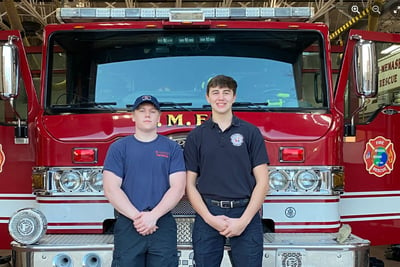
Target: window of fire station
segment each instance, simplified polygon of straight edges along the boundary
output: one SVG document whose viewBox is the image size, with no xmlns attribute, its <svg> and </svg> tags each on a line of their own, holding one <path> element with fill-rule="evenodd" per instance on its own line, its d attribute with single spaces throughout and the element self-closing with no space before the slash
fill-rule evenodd
<svg viewBox="0 0 400 267">
<path fill-rule="evenodd" d="M 49 77 L 45 102 L 47 114 L 57 114 L 61 112 L 89 113 L 94 112 L 115 112 L 129 110 L 135 97 L 145 94 L 156 95 L 163 110 L 209 110 L 211 106 L 205 101 L 206 86 L 210 78 L 219 74 L 231 75 L 238 83 L 238 92 L 234 110 L 296 112 L 309 109 L 315 112 L 327 112 L 328 98 L 323 44 L 321 34 L 313 31 L 285 30 L 207 30 L 189 31 L 185 30 L 165 31 L 139 31 L 79 31 L 54 33 L 50 41 L 53 58 L 49 60 Z M 55 50 L 62 50 L 64 70 L 59 70 Z"/>
<path fill-rule="evenodd" d="M 40 83 L 41 63 L 41 58 L 42 54 L 41 51 L 42 47 L 40 46 L 29 46 L 31 47 L 26 47 L 27 58 L 33 81 L 36 90 L 36 94 L 40 97 Z"/>
<path fill-rule="evenodd" d="M 332 74 L 333 84 L 334 86 L 337 82 L 339 72 L 343 58 L 344 47 L 342 46 L 332 46 L 331 49 L 331 56 Z"/>
<path fill-rule="evenodd" d="M 373 120 L 375 116 L 379 113 L 382 108 L 391 105 L 400 105 L 400 79 L 399 75 L 400 61 L 400 44 L 381 43 L 377 42 L 376 47 L 378 63 L 378 92 L 377 97 L 366 99 L 367 103 L 366 107 L 355 116 L 355 122 L 360 123 L 367 123 Z M 348 92 L 346 95 L 346 111 L 347 119 L 350 120 L 352 112 L 356 110 L 361 103 L 360 99 L 356 97 L 354 93 L 348 93 L 356 91 L 351 86 L 352 82 L 348 82 Z"/>
</svg>

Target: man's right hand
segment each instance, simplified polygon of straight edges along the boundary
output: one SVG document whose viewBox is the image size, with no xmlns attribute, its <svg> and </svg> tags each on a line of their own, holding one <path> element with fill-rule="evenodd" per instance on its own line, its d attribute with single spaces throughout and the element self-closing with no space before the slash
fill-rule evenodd
<svg viewBox="0 0 400 267">
<path fill-rule="evenodd" d="M 135 216 L 133 221 L 133 225 L 138 233 L 144 236 L 147 235 L 153 234 L 158 228 L 157 224 L 156 226 L 157 219 L 152 216 L 151 212 L 141 212 Z"/>
<path fill-rule="evenodd" d="M 225 230 L 228 226 L 227 220 L 230 218 L 224 215 L 218 215 L 216 216 L 211 216 L 207 221 L 208 224 L 219 232 L 221 232 Z"/>
</svg>

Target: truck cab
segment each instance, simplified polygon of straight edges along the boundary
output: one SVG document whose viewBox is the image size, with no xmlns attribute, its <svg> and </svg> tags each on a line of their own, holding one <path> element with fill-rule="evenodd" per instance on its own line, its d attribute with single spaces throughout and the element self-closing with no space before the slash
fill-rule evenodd
<svg viewBox="0 0 400 267">
<path fill-rule="evenodd" d="M 62 8 L 57 11 L 62 24 L 47 25 L 44 32 L 39 86 L 32 77 L 19 32 L 1 32 L 3 60 L 1 67 L 12 71 L 9 75 L 3 72 L 0 134 L 0 178 L 8 185 L 0 191 L 0 206 L 9 205 L 7 209 L 0 209 L 0 233 L 10 238 L 1 246 L 8 246 L 11 242 L 17 265 L 43 266 L 63 262 L 72 265 L 78 262 L 110 262 L 112 247 L 112 226 L 114 211 L 104 196 L 102 186 L 102 165 L 109 145 L 117 139 L 134 133 L 131 117 L 132 104 L 137 95 L 152 94 L 160 101 L 162 114 L 158 132 L 176 141 L 184 148 L 186 135 L 195 127 L 210 118 L 211 109 L 205 99 L 205 91 L 208 80 L 219 73 L 234 77 L 238 83 L 238 94 L 233 108 L 235 115 L 257 126 L 264 137 L 270 160 L 269 172 L 270 190 L 261 211 L 266 229 L 264 262 L 266 266 L 285 266 L 292 261 L 302 264 L 319 264 L 320 256 L 328 259 L 328 266 L 365 266 L 368 261 L 369 238 L 339 231 L 347 219 L 358 235 L 357 218 L 350 218 L 355 211 L 345 204 L 352 200 L 353 192 L 367 189 L 357 187 L 348 163 L 347 141 L 363 133 L 358 118 L 376 92 L 379 78 L 378 73 L 379 52 L 387 42 L 400 42 L 393 35 L 385 34 L 376 38 L 363 31 L 351 32 L 339 74 L 333 71 L 328 29 L 325 25 L 305 22 L 313 10 L 306 8 L 247 8 L 165 9 L 143 8 L 124 9 L 98 8 Z M 174 211 L 178 224 L 178 238 L 182 264 L 191 260 L 190 231 L 194 212 L 184 198 Z M 336 86 L 333 81 L 338 74 Z"/>
</svg>

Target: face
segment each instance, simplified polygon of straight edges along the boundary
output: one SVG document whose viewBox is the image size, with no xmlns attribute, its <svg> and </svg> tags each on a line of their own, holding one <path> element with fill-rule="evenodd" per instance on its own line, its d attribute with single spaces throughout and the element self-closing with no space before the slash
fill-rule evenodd
<svg viewBox="0 0 400 267">
<path fill-rule="evenodd" d="M 160 119 L 160 111 L 155 108 L 153 104 L 149 103 L 142 103 L 137 109 L 133 111 L 133 115 L 132 119 L 135 123 L 136 129 L 143 131 L 151 131 L 157 128 L 157 125 Z"/>
<path fill-rule="evenodd" d="M 236 99 L 236 94 L 235 96 L 232 90 L 232 89 L 225 87 L 211 87 L 207 96 L 206 97 L 208 102 L 211 106 L 213 111 L 214 112 L 222 114 L 229 113 L 231 112 L 232 106 Z"/>
</svg>

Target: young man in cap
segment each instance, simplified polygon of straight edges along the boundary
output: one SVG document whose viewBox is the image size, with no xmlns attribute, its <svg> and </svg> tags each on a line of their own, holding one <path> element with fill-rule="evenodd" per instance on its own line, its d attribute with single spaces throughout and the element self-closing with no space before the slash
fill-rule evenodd
<svg viewBox="0 0 400 267">
<path fill-rule="evenodd" d="M 207 86 L 206 99 L 211 104 L 212 112 L 212 117 L 193 130 L 187 138 L 184 151 L 187 173 L 186 193 L 196 213 L 192 237 L 196 267 L 219 267 L 223 257 L 224 247 L 227 237 L 231 246 L 231 259 L 233 266 L 238 267 L 248 266 L 255 267 L 262 267 L 263 243 L 263 235 L 262 224 L 259 212 L 269 187 L 267 164 L 269 163 L 264 140 L 259 130 L 255 126 L 236 117 L 232 112 L 232 106 L 235 101 L 237 84 L 235 80 L 230 77 L 220 75 L 211 79 Z"/>
<path fill-rule="evenodd" d="M 104 170 L 103 174 L 105 195 L 118 213 L 114 231 L 114 250 L 112 266 L 133 266 L 137 267 L 154 266 L 178 266 L 177 247 L 177 233 L 176 222 L 170 212 L 177 204 L 183 196 L 185 188 L 185 168 L 182 149 L 177 143 L 157 133 L 157 125 L 160 119 L 160 104 L 154 96 L 146 95 L 137 98 L 133 105 L 133 122 L 135 122 L 135 134 L 119 139 L 110 146 L 104 164 Z"/>
</svg>

